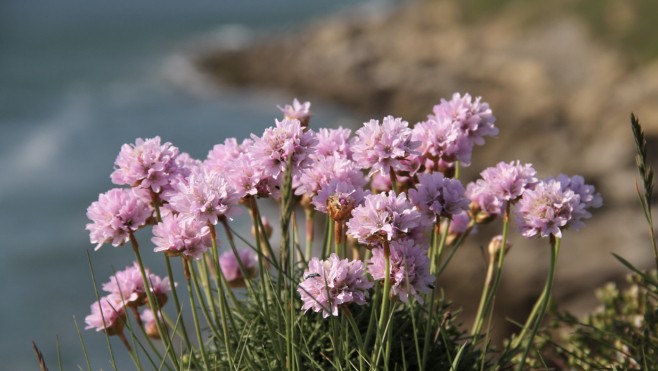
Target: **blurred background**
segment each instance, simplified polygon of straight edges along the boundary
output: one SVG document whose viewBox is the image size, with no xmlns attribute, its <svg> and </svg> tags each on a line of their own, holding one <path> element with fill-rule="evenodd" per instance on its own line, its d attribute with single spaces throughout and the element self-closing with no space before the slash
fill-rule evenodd
<svg viewBox="0 0 658 371">
<path fill-rule="evenodd" d="M 561 173 L 582 174 L 603 193 L 604 204 L 582 232 L 569 231 L 564 241 L 555 284 L 556 301 L 579 314 L 597 306 L 592 290 L 606 280 L 622 280 L 625 269 L 609 255 L 615 251 L 641 267 L 650 268 L 652 257 L 646 229 L 634 190 L 633 144 L 627 117 L 632 110 L 639 116 L 652 145 L 658 143 L 658 40 L 655 28 L 658 6 L 650 1 L 559 0 L 551 2 L 497 1 L 341 1 L 307 2 L 292 0 L 238 2 L 161 0 L 156 2 L 60 0 L 56 2 L 5 0 L 0 4 L 0 232 L 3 238 L 0 250 L 0 359 L 7 370 L 37 368 L 29 341 L 36 340 L 51 368 L 56 366 L 56 338 L 59 338 L 64 370 L 84 362 L 73 318 L 83 327 L 94 294 L 85 252 L 92 249 L 85 230 L 87 205 L 112 186 L 109 175 L 120 146 L 137 138 L 159 136 L 200 159 L 215 145 L 231 135 L 240 139 L 269 127 L 280 112 L 275 108 L 297 98 L 313 101 L 313 127 L 359 126 L 364 120 L 394 114 L 413 122 L 424 119 L 438 101 L 456 92 L 468 92 L 489 102 L 498 120 L 501 135 L 478 148 L 464 178 L 471 181 L 484 167 L 516 159 L 534 164 L 542 177 Z M 536 297 L 548 267 L 547 241 L 524 241 L 516 234 L 503 278 L 497 311 L 519 320 Z M 475 305 L 486 268 L 480 249 L 500 226 L 480 229 L 479 239 L 463 247 L 441 284 L 467 320 Z M 133 261 L 127 249 L 106 247 L 90 255 L 99 283 Z M 110 367 L 103 335 L 81 331 L 94 369 Z M 158 256 L 145 254 L 155 272 L 164 275 Z M 129 359 L 119 350 L 120 367 L 131 368 Z M 497 327 L 507 328 L 501 314 Z"/>
</svg>

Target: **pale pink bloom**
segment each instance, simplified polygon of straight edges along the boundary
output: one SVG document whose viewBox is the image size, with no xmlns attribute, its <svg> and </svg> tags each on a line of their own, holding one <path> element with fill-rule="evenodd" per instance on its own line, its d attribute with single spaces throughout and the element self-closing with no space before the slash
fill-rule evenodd
<svg viewBox="0 0 658 371">
<path fill-rule="evenodd" d="M 291 163 L 293 176 L 297 175 L 304 169 L 311 165 L 312 161 L 310 155 L 314 152 L 317 141 L 314 134 L 311 130 L 303 130 L 299 120 L 293 120 L 285 119 L 282 121 L 275 120 L 275 127 L 266 128 L 261 138 L 253 134 L 251 137 L 255 143 L 248 150 L 253 165 L 259 168 L 267 175 L 277 179 L 281 178 L 287 167 L 289 162 Z"/>
<path fill-rule="evenodd" d="M 219 259 L 220 268 L 226 279 L 229 284 L 241 284 L 245 278 L 243 275 L 237 258 L 233 251 L 228 251 L 223 253 L 222 253 Z M 253 278 L 257 272 L 257 255 L 250 249 L 238 249 L 237 251 L 245 272 L 248 276 L 246 278 Z"/>
<path fill-rule="evenodd" d="M 388 176 L 391 168 L 396 171 L 409 171 L 407 164 L 403 160 L 411 154 L 417 154 L 416 149 L 420 144 L 419 142 L 412 140 L 411 131 L 408 127 L 408 122 L 404 121 L 400 118 L 395 118 L 392 116 L 388 116 L 383 119 L 381 126 L 378 120 L 371 120 L 365 123 L 363 127 L 356 132 L 356 136 L 351 145 L 354 161 L 362 168 L 370 168 L 369 176 L 378 172 Z"/>
<path fill-rule="evenodd" d="M 597 208 L 601 207 L 603 203 L 600 193 L 596 192 L 595 187 L 584 183 L 584 177 L 577 175 L 571 177 L 565 174 L 561 174 L 555 179 L 560 182 L 563 189 L 569 189 L 579 196 L 579 202 L 573 211 L 573 220 L 571 223 L 571 227 L 577 230 L 584 226 L 581 220 L 590 218 L 592 216 L 588 209 L 593 208 Z"/>
<path fill-rule="evenodd" d="M 463 211 L 452 216 L 452 220 L 449 227 L 449 234 L 461 234 L 465 232 L 468 228 L 468 227 L 471 222 L 471 218 L 467 211 Z M 475 231 L 475 229 L 472 230 Z"/>
<path fill-rule="evenodd" d="M 360 187 L 355 187 L 351 182 L 337 179 L 333 179 L 327 184 L 323 186 L 315 197 L 313 197 L 312 202 L 316 209 L 321 212 L 326 213 L 331 209 L 333 214 L 332 218 L 335 220 L 342 220 L 350 215 L 349 213 L 357 206 L 363 203 L 364 198 L 367 193 Z"/>
<path fill-rule="evenodd" d="M 141 321 L 144 325 L 144 329 L 147 335 L 152 338 L 156 339 L 160 339 L 160 336 L 156 321 L 156 318 L 153 313 L 151 309 L 144 309 L 140 316 Z M 160 323 L 165 323 L 161 315 L 159 315 L 160 319 Z"/>
<path fill-rule="evenodd" d="M 423 303 L 422 293 L 430 292 L 435 278 L 430 272 L 430 263 L 425 250 L 416 245 L 414 241 L 409 239 L 394 241 L 390 242 L 390 276 L 391 292 L 393 296 L 397 296 L 402 302 L 408 303 L 410 295 L 415 297 L 418 302 Z M 375 280 L 383 280 L 386 275 L 386 261 L 384 255 L 384 248 L 380 247 L 372 250 L 372 257 L 368 262 L 368 271 Z"/>
<path fill-rule="evenodd" d="M 340 127 L 335 129 L 320 128 L 316 135 L 318 142 L 316 152 L 316 156 L 330 156 L 337 155 L 344 158 L 351 159 L 352 157 L 352 152 L 350 147 L 349 138 L 351 134 L 351 130 Z"/>
<path fill-rule="evenodd" d="M 91 305 L 91 314 L 85 317 L 86 329 L 96 329 L 96 331 L 104 331 L 109 335 L 116 335 L 122 332 L 126 320 L 124 311 L 121 303 L 114 302 L 110 297 L 104 297 Z"/>
<path fill-rule="evenodd" d="M 103 194 L 99 194 L 99 199 L 91 204 L 87 210 L 87 217 L 93 222 L 86 225 L 86 229 L 90 231 L 90 242 L 96 244 L 96 251 L 105 243 L 109 243 L 116 247 L 128 241 L 130 234 L 146 224 L 148 218 L 152 215 L 152 211 L 149 205 L 135 195 L 135 193 L 128 189 L 115 188 Z"/>
<path fill-rule="evenodd" d="M 299 176 L 294 178 L 293 185 L 296 195 L 308 195 L 311 197 L 315 196 L 322 187 L 326 185 L 332 180 L 342 181 L 351 183 L 355 187 L 362 187 L 366 185 L 367 181 L 361 170 L 356 167 L 353 161 L 336 155 L 330 155 L 330 156 L 315 158 L 311 167 L 303 170 Z"/>
<path fill-rule="evenodd" d="M 223 144 L 217 144 L 210 150 L 204 163 L 205 166 L 220 173 L 225 171 L 226 169 L 242 152 L 236 138 L 226 138 Z"/>
<path fill-rule="evenodd" d="M 303 279 L 298 288 L 303 304 L 301 309 L 306 312 L 310 309 L 316 312 L 322 312 L 324 319 L 330 315 L 338 316 L 339 308 L 350 303 L 354 303 L 358 305 L 364 305 L 368 296 L 368 290 L 374 285 L 366 278 L 363 262 L 359 260 L 349 261 L 345 259 L 341 260 L 336 254 L 332 254 L 327 260 L 322 261 L 315 257 L 310 260 L 308 266 L 303 275 Z"/>
<path fill-rule="evenodd" d="M 286 119 L 295 120 L 293 119 L 299 120 L 303 127 L 307 126 L 310 119 L 311 115 L 310 109 L 311 103 L 307 101 L 303 103 L 300 103 L 297 98 L 294 98 L 292 105 L 285 105 L 284 107 L 278 106 L 279 110 L 283 113 Z"/>
<path fill-rule="evenodd" d="M 203 167 L 194 169 L 192 173 L 188 178 L 186 183 L 181 183 L 177 185 L 177 193 L 172 195 L 169 200 L 170 207 L 187 218 L 192 218 L 205 223 L 218 224 L 218 217 L 226 217 L 230 219 L 237 210 L 236 206 L 241 196 L 228 184 L 225 177 L 214 171 Z"/>
<path fill-rule="evenodd" d="M 542 237 L 546 237 L 553 235 L 556 237 L 562 237 L 562 230 L 566 229 L 569 222 L 573 220 L 573 212 L 580 202 L 580 197 L 569 189 L 563 189 L 561 183 L 556 180 L 548 180 L 544 182 L 540 182 L 531 190 L 527 190 L 519 201 L 515 209 L 516 215 L 516 219 L 523 236 L 528 237 L 532 237 L 538 235 Z"/>
<path fill-rule="evenodd" d="M 118 271 L 112 276 L 111 275 L 110 280 L 102 285 L 102 289 L 107 292 L 114 302 L 130 307 L 137 307 L 143 305 L 146 299 L 146 293 L 140 269 L 136 261 L 132 266 L 127 266 L 124 270 Z"/>
<path fill-rule="evenodd" d="M 417 208 L 434 222 L 440 217 L 452 218 L 456 214 L 468 210 L 469 202 L 464 193 L 464 189 L 460 181 L 455 179 L 446 178 L 440 173 L 437 172 L 429 174 L 419 174 L 416 189 L 409 189 L 409 199 Z"/>
<path fill-rule="evenodd" d="M 514 161 L 509 163 L 501 162 L 494 167 L 490 167 L 481 172 L 481 178 L 476 183 L 472 183 L 467 186 L 466 195 L 478 208 L 492 215 L 501 215 L 507 202 L 513 202 L 520 198 L 526 190 L 533 188 L 538 181 L 535 170 L 531 164 L 527 164 L 521 165 L 519 161 Z"/>
<path fill-rule="evenodd" d="M 193 218 L 186 217 L 181 214 L 170 214 L 163 216 L 163 221 L 153 227 L 153 236 L 152 241 L 156 247 L 153 251 L 158 252 L 163 251 L 170 256 L 176 256 L 183 255 L 190 258 L 199 259 L 208 249 L 211 245 L 210 231 L 207 223 Z"/>
<path fill-rule="evenodd" d="M 393 190 L 387 193 L 373 194 L 365 196 L 364 204 L 357 207 L 352 211 L 352 217 L 346 224 L 348 228 L 347 233 L 362 243 L 371 248 L 380 244 L 385 241 L 401 239 L 405 237 L 418 238 L 420 234 L 424 233 L 424 226 L 422 222 L 422 216 L 415 206 L 411 206 L 404 192 L 397 195 Z"/>
<path fill-rule="evenodd" d="M 161 138 L 156 136 L 155 138 L 145 139 L 137 138 L 134 144 L 124 144 L 120 152 L 115 161 L 115 169 L 111 176 L 112 182 L 119 185 L 128 185 L 132 187 L 138 187 L 152 190 L 156 193 L 160 192 L 163 186 L 167 185 L 178 170 L 178 166 L 176 159 L 179 153 L 179 149 L 168 142 L 161 145 Z"/>
</svg>

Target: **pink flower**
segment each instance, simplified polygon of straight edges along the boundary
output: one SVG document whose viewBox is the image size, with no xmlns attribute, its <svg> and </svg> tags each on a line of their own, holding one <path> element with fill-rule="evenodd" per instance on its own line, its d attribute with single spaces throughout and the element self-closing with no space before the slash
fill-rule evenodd
<svg viewBox="0 0 658 371">
<path fill-rule="evenodd" d="M 109 281 L 103 284 L 102 289 L 110 294 L 107 296 L 120 305 L 124 305 L 128 307 L 138 307 L 147 303 L 147 297 L 140 269 L 137 262 L 134 262 L 132 266 L 127 266 L 124 270 L 116 272 L 113 276 L 111 276 Z M 171 285 L 168 278 L 162 278 L 154 274 L 146 267 L 145 271 L 152 293 L 155 294 L 160 306 L 164 305 L 167 300 L 167 295 L 171 290 Z"/>
<path fill-rule="evenodd" d="M 282 113 L 283 111 L 285 119 L 294 120 L 298 120 L 303 127 L 308 126 L 309 121 L 311 117 L 310 107 L 312 103 L 308 102 L 300 103 L 295 97 L 292 105 L 286 105 L 283 107 L 277 106 Z"/>
<path fill-rule="evenodd" d="M 367 193 L 360 187 L 355 187 L 351 182 L 334 179 L 322 187 L 318 193 L 312 200 L 313 204 L 318 211 L 329 214 L 332 219 L 341 221 L 349 217 L 352 210 L 363 202 L 364 198 Z"/>
<path fill-rule="evenodd" d="M 299 176 L 294 179 L 293 185 L 295 188 L 295 195 L 308 195 L 311 197 L 315 196 L 321 188 L 325 186 L 332 180 L 342 181 L 351 183 L 355 187 L 362 187 L 366 185 L 367 181 L 360 169 L 356 167 L 353 161 L 334 155 L 316 158 L 311 167 L 303 170 Z"/>
<path fill-rule="evenodd" d="M 230 218 L 236 211 L 235 207 L 239 200 L 239 194 L 229 186 L 225 178 L 215 171 L 204 168 L 198 168 L 193 170 L 192 174 L 187 178 L 187 183 L 178 184 L 177 189 L 178 193 L 172 195 L 169 200 L 170 207 L 187 218 L 192 218 L 205 223 L 217 224 L 219 217 L 225 217 Z"/>
<path fill-rule="evenodd" d="M 319 129 L 316 136 L 318 141 L 316 152 L 316 156 L 330 156 L 337 155 L 343 158 L 352 159 L 352 152 L 350 147 L 349 138 L 351 134 L 351 130 L 340 127 L 336 129 L 331 129 L 323 128 Z"/>
<path fill-rule="evenodd" d="M 418 302 L 423 303 L 422 293 L 430 292 L 435 278 L 430 272 L 430 263 L 425 250 L 416 245 L 413 240 L 406 239 L 404 240 L 390 242 L 390 277 L 391 291 L 393 296 L 397 296 L 401 301 L 407 303 L 410 295 L 414 296 Z M 380 247 L 372 250 L 372 257 L 368 262 L 368 271 L 375 280 L 383 280 L 386 274 L 385 265 L 384 248 Z"/>
<path fill-rule="evenodd" d="M 216 171 L 220 173 L 224 172 L 229 165 L 243 153 L 240 148 L 239 144 L 235 138 L 229 138 L 225 140 L 223 144 L 216 144 L 211 151 L 209 151 L 207 158 L 204 162 L 204 165 L 208 168 Z"/>
<path fill-rule="evenodd" d="M 525 191 L 532 188 L 539 181 L 536 177 L 536 172 L 531 164 L 521 165 L 518 161 L 509 163 L 501 162 L 494 167 L 488 168 L 481 172 L 482 179 L 468 185 L 466 194 L 478 208 L 490 214 L 502 215 L 506 202 L 513 202 L 521 197 Z"/>
<path fill-rule="evenodd" d="M 160 137 L 156 137 L 144 140 L 141 138 L 137 138 L 134 144 L 124 144 L 120 152 L 115 161 L 115 169 L 111 176 L 112 182 L 119 185 L 126 185 L 148 189 L 152 189 L 155 193 L 159 193 L 163 187 L 169 183 L 171 177 L 175 175 L 178 170 L 176 159 L 179 153 L 179 149 L 168 142 L 160 145 Z"/>
<path fill-rule="evenodd" d="M 371 120 L 365 123 L 363 127 L 356 132 L 357 136 L 352 143 L 353 158 L 356 163 L 363 168 L 371 168 L 368 176 L 378 172 L 388 176 L 391 168 L 396 171 L 409 171 L 407 164 L 403 160 L 411 154 L 417 153 L 415 150 L 420 143 L 412 140 L 411 131 L 408 127 L 408 122 L 404 121 L 400 118 L 395 118 L 391 116 L 386 116 L 380 126 L 379 120 Z"/>
<path fill-rule="evenodd" d="M 87 210 L 87 217 L 93 222 L 86 225 L 86 229 L 90 231 L 90 242 L 97 244 L 96 251 L 105 243 L 110 243 L 116 247 L 128 241 L 130 234 L 146 224 L 147 220 L 152 214 L 150 206 L 135 195 L 131 190 L 116 188 L 99 195 L 99 199 L 91 204 Z"/>
<path fill-rule="evenodd" d="M 122 332 L 126 320 L 124 310 L 120 303 L 115 303 L 110 297 L 104 297 L 91 305 L 91 314 L 85 317 L 86 329 L 96 329 L 96 331 L 104 331 L 109 335 L 116 335 Z"/>
<path fill-rule="evenodd" d="M 456 214 L 468 210 L 469 205 L 469 201 L 464 195 L 464 189 L 460 181 L 455 179 L 446 178 L 440 173 L 436 172 L 429 174 L 421 174 L 417 176 L 419 180 L 416 189 L 409 190 L 409 198 L 414 205 L 434 222 L 436 222 L 438 217 L 443 217 L 452 218 Z"/>
<path fill-rule="evenodd" d="M 181 215 L 170 214 L 163 216 L 163 221 L 153 227 L 153 235 L 152 242 L 156 245 L 155 252 L 163 251 L 170 256 L 177 256 L 182 255 L 196 259 L 200 259 L 203 253 L 205 253 L 211 245 L 211 241 L 209 228 L 206 223 L 193 218 L 187 218 Z"/>
<path fill-rule="evenodd" d="M 151 338 L 160 339 L 160 334 L 157 326 L 156 319 L 153 313 L 150 309 L 145 309 L 140 315 L 140 319 L 144 325 L 144 329 L 147 335 Z M 159 315 L 161 323 L 165 323 L 161 315 Z"/>
<path fill-rule="evenodd" d="M 562 230 L 566 228 L 568 224 L 573 218 L 573 209 L 578 206 L 580 197 L 569 189 L 563 189 L 561 183 L 556 180 L 546 180 L 548 181 L 538 183 L 532 190 L 527 190 L 519 201 L 515 210 L 516 214 L 516 219 L 523 236 L 528 237 L 532 237 L 538 235 L 542 237 L 549 237 L 551 234 L 557 237 L 562 237 Z"/>
<path fill-rule="evenodd" d="M 252 134 L 252 138 L 254 142 L 253 146 L 249 148 L 249 155 L 252 161 L 253 165 L 261 169 L 267 175 L 277 179 L 286 171 L 288 162 L 291 162 L 293 175 L 298 175 L 300 171 L 308 167 L 312 162 L 309 156 L 314 151 L 317 141 L 313 132 L 309 130 L 303 130 L 299 120 L 293 120 L 285 119 L 282 121 L 275 120 L 276 126 L 266 129 L 262 137 L 258 137 Z"/>
<path fill-rule="evenodd" d="M 222 271 L 227 281 L 230 285 L 235 287 L 243 285 L 245 277 L 243 276 L 238 259 L 232 251 L 229 251 L 222 254 L 219 259 L 220 268 Z M 254 277 L 257 271 L 256 262 L 257 264 L 257 256 L 251 249 L 238 249 L 237 251 L 241 262 L 248 276 L 245 278 L 250 278 Z"/>
<path fill-rule="evenodd" d="M 418 238 L 420 234 L 424 233 L 424 227 L 421 223 L 422 216 L 418 210 L 410 204 L 404 192 L 397 195 L 393 190 L 385 194 L 372 194 L 365 197 L 364 204 L 357 207 L 352 211 L 352 217 L 346 224 L 348 228 L 347 233 L 369 248 L 380 244 L 385 241 L 397 240 L 405 237 Z"/>
<path fill-rule="evenodd" d="M 322 261 L 315 257 L 309 261 L 308 268 L 304 273 L 303 281 L 299 284 L 298 291 L 303 302 L 302 309 L 305 313 L 310 309 L 316 312 L 322 312 L 324 319 L 330 315 L 338 316 L 338 308 L 351 303 L 364 305 L 368 296 L 368 290 L 374 285 L 366 278 L 363 262 L 358 260 L 352 261 L 345 259 L 341 260 L 336 254 L 332 254 L 327 260 Z"/>
</svg>

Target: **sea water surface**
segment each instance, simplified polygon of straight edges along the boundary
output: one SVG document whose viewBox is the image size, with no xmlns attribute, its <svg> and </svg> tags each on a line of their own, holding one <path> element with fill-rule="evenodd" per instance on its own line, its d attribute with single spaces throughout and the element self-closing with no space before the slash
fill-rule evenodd
<svg viewBox="0 0 658 371">
<path fill-rule="evenodd" d="M 57 338 L 61 351 L 63 369 L 86 368 L 83 353 L 73 321 L 77 318 L 93 369 L 111 369 L 107 346 L 103 334 L 83 330 L 84 320 L 95 297 L 86 256 L 89 251 L 99 285 L 114 271 L 132 263 L 131 249 L 107 246 L 95 253 L 85 230 L 87 206 L 112 186 L 109 177 L 120 146 L 139 137 L 160 136 L 196 158 L 204 158 L 213 145 L 232 135 L 241 139 L 253 132 L 259 134 L 280 115 L 275 105 L 289 102 L 293 95 L 251 90 L 214 91 L 201 84 L 186 84 L 197 78 L 179 53 L 199 43 L 220 42 L 228 45 L 242 42 L 245 35 L 284 30 L 318 16 L 344 9 L 350 0 L 328 1 L 259 0 L 245 1 L 214 0 L 102 1 L 76 0 L 40 1 L 2 0 L 0 10 L 0 370 L 38 369 L 30 342 L 34 339 L 43 352 L 50 369 L 57 369 Z M 336 126 L 351 114 L 335 106 L 314 102 L 314 123 L 318 126 Z M 113 342 L 120 370 L 134 367 L 118 342 Z M 157 274 L 165 275 L 161 257 L 147 251 L 145 258 Z M 142 238 L 148 247 L 148 236 Z"/>
</svg>

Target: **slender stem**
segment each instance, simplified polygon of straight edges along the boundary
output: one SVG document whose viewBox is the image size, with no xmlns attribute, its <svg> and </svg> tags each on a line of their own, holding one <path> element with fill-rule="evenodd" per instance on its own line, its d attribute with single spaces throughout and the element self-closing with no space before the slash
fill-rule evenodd
<svg viewBox="0 0 658 371">
<path fill-rule="evenodd" d="M 529 337 L 520 363 L 517 369 L 519 370 L 523 370 L 528 353 L 533 344 L 533 341 L 538 329 L 541 324 L 550 300 L 551 292 L 557 258 L 560 246 L 560 238 L 550 235 L 551 249 L 551 258 L 550 265 L 545 287 L 539 300 L 541 301 L 541 305 L 534 323 L 531 333 Z M 524 331 L 526 327 L 524 326 Z"/>
<path fill-rule="evenodd" d="M 210 369 L 210 364 L 207 357 L 205 347 L 197 313 L 196 306 L 194 299 L 194 295 L 192 285 L 190 273 L 191 268 L 189 263 L 186 258 L 181 258 L 184 265 L 186 282 L 187 282 L 187 288 L 189 296 L 191 308 L 197 336 L 197 340 L 199 344 L 199 346 L 204 364 L 206 369 Z"/>
<path fill-rule="evenodd" d="M 485 280 L 481 297 L 476 316 L 472 327 L 471 334 L 474 338 L 478 337 L 480 333 L 484 318 L 484 314 L 491 287 L 495 265 L 496 260 L 492 257 L 490 257 Z M 476 342 L 477 338 L 472 341 Z"/>
<path fill-rule="evenodd" d="M 390 266 L 390 247 L 388 241 L 384 243 L 385 273 L 381 309 L 376 338 L 376 345 L 374 351 L 374 356 L 373 363 L 375 368 L 378 366 L 379 354 L 384 346 L 385 340 L 388 338 L 385 333 L 389 310 L 390 296 L 391 287 L 390 276 L 391 267 Z"/>
<path fill-rule="evenodd" d="M 160 322 L 162 317 L 159 304 L 153 295 L 147 275 L 140 255 L 138 242 L 131 232 L 129 236 L 138 264 L 147 296 L 150 309 L 151 309 L 154 314 L 156 326 L 164 342 L 167 349 L 167 354 L 176 368 L 179 369 L 178 360 L 171 342 L 166 326 Z"/>
<path fill-rule="evenodd" d="M 305 213 L 306 238 L 305 255 L 305 260 L 310 260 L 312 252 L 312 247 L 314 236 L 313 207 L 308 207 L 304 209 Z"/>
<path fill-rule="evenodd" d="M 397 195 L 398 192 L 398 188 L 396 174 L 392 166 L 389 171 L 390 174 L 391 188 Z"/>
</svg>

